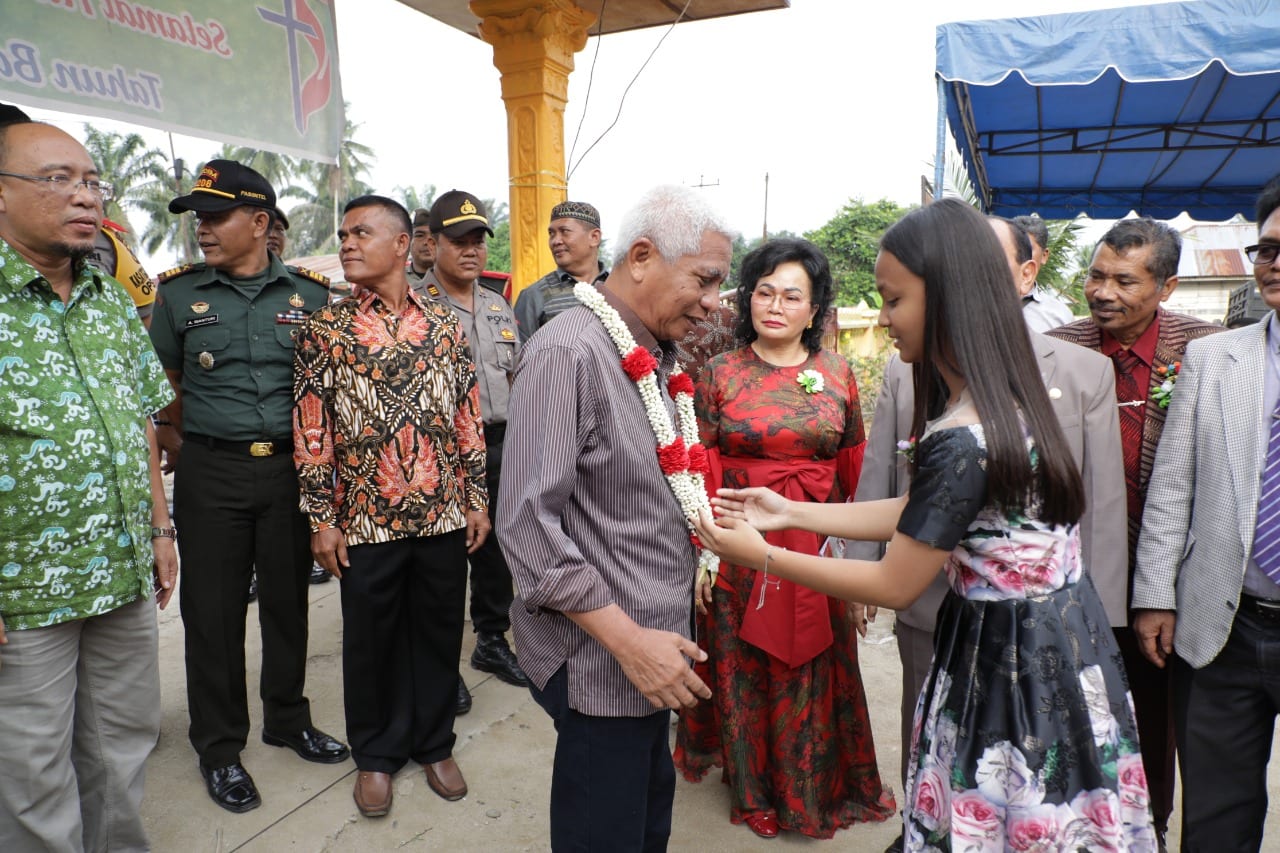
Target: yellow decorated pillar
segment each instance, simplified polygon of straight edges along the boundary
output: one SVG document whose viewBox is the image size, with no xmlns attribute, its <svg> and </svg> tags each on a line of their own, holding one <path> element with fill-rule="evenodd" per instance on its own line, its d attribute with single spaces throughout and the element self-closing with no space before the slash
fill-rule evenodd
<svg viewBox="0 0 1280 853">
<path fill-rule="evenodd" d="M 589 29 L 596 17 L 568 0 L 470 0 L 471 12 L 481 19 L 480 36 L 494 49 L 494 63 L 501 73 L 502 97 L 507 107 L 513 295 L 556 267 L 545 236 L 552 208 L 566 199 L 567 189 L 563 119 L 567 96 L 568 78 L 574 67 L 573 55 L 585 46 Z"/>
</svg>

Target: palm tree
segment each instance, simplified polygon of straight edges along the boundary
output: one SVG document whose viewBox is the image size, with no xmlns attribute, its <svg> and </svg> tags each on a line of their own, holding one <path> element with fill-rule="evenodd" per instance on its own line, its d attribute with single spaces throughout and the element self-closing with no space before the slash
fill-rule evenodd
<svg viewBox="0 0 1280 853">
<path fill-rule="evenodd" d="M 359 127 L 347 119 L 337 164 L 331 164 L 305 160 L 299 162 L 297 172 L 302 181 L 287 188 L 282 195 L 303 200 L 290 211 L 292 253 L 303 255 L 335 250 L 341 207 L 346 200 L 372 192 L 372 187 L 365 181 L 375 154 L 370 147 L 353 139 Z"/>
<path fill-rule="evenodd" d="M 185 193 L 189 187 L 171 169 L 166 159 L 162 156 L 161 161 L 154 166 L 148 181 L 139 186 L 133 200 L 134 206 L 145 213 L 150 220 L 140 236 L 140 243 L 145 252 L 153 255 L 167 248 L 175 251 L 179 257 L 179 263 L 195 262 L 202 258 L 195 238 L 194 216 L 169 213 L 168 204 L 174 198 Z M 189 174 L 198 174 L 203 164 L 197 164 Z"/>
<path fill-rule="evenodd" d="M 416 209 L 429 209 L 437 196 L 437 190 L 435 184 L 425 184 L 421 188 L 397 186 L 394 191 L 411 215 Z"/>
<path fill-rule="evenodd" d="M 296 158 L 275 152 L 243 146 L 233 146 L 224 144 L 214 158 L 230 160 L 252 168 L 266 179 L 276 191 L 278 197 L 287 189 L 295 175 L 299 173 L 300 161 Z"/>
<path fill-rule="evenodd" d="M 1080 219 L 1074 220 L 1052 220 L 1046 222 L 1049 233 L 1048 257 L 1045 264 L 1040 268 L 1037 280 L 1040 285 L 1058 293 L 1077 304 L 1082 304 L 1082 296 L 1079 300 L 1072 292 L 1073 281 L 1069 273 L 1078 266 L 1078 257 L 1077 236 L 1084 226 Z M 1087 271 L 1093 248 L 1088 246 L 1088 255 L 1083 266 Z"/>
<path fill-rule="evenodd" d="M 136 133 L 126 135 L 103 131 L 86 123 L 85 147 L 106 181 L 112 184 L 114 189 L 113 198 L 105 204 L 104 214 L 133 234 L 134 230 L 125 208 L 140 206 L 134 192 L 153 180 L 156 170 L 165 168 L 164 152 L 157 148 L 148 148 L 142 136 Z"/>
</svg>

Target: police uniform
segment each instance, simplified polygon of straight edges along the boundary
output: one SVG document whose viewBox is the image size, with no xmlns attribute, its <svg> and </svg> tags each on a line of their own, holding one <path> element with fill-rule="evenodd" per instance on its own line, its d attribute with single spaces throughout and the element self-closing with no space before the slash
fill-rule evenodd
<svg viewBox="0 0 1280 853">
<path fill-rule="evenodd" d="M 251 571 L 257 570 L 262 650 L 263 741 L 292 749 L 307 760 L 329 763 L 346 759 L 346 747 L 314 728 L 304 690 L 307 648 L 308 577 L 312 563 L 309 525 L 300 508 L 299 488 L 292 453 L 294 335 L 313 311 L 328 304 L 328 280 L 322 275 L 285 264 L 266 249 L 265 241 L 227 263 L 233 267 L 263 259 L 263 271 L 241 278 L 201 262 L 163 273 L 151 329 L 152 342 L 166 371 L 179 375 L 183 449 L 174 475 L 174 513 L 182 562 L 181 611 L 184 624 L 190 737 L 212 800 L 238 813 L 260 805 L 260 796 L 239 760 L 249 731 L 244 651 L 246 596 Z M 274 211 L 276 193 L 262 175 L 232 160 L 206 162 L 190 194 L 170 201 L 169 210 L 212 216 L 240 209 Z"/>
<path fill-rule="evenodd" d="M 512 307 L 500 294 L 475 282 L 472 286 L 472 305 L 470 310 L 450 297 L 431 270 L 427 272 L 420 284 L 422 296 L 447 304 L 459 318 L 475 365 L 480 394 L 487 453 L 486 482 L 490 497 L 489 511 L 492 522 L 496 509 L 511 380 L 516 364 L 519 346 L 518 331 Z M 509 611 L 513 598 L 512 578 L 495 533 L 491 531 L 484 544 L 470 556 L 471 616 L 474 630 L 479 634 L 502 635 L 510 628 Z"/>
<path fill-rule="evenodd" d="M 86 261 L 113 278 L 123 286 L 133 302 L 138 316 L 145 321 L 153 312 L 155 297 L 155 285 L 133 252 L 117 235 L 117 230 L 124 234 L 124 230 L 106 220 L 95 236 L 94 249 L 85 257 Z"/>
</svg>

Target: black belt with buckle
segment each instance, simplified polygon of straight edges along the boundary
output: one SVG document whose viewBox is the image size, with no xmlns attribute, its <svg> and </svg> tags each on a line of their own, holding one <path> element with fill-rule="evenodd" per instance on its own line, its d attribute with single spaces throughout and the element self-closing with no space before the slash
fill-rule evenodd
<svg viewBox="0 0 1280 853">
<path fill-rule="evenodd" d="M 229 441 L 201 434 L 186 432 L 184 436 L 184 440 L 202 444 L 212 449 L 257 457 L 267 457 L 282 453 L 293 453 L 293 441 L 292 437 L 280 439 L 266 439 L 254 441 Z"/>
<path fill-rule="evenodd" d="M 1242 592 L 1240 600 L 1239 610 L 1250 613 L 1264 620 L 1280 622 L 1280 600 L 1259 598 Z"/>
</svg>

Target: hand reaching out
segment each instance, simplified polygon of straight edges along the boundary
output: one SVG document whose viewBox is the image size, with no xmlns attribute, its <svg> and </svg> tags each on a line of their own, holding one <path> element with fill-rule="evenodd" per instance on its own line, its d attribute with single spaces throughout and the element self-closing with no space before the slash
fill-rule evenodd
<svg viewBox="0 0 1280 853">
<path fill-rule="evenodd" d="M 752 487 L 744 489 L 718 489 L 716 497 L 711 500 L 717 517 L 743 520 L 752 527 L 760 531 L 780 530 L 792 526 L 789 521 L 791 501 L 765 487 Z"/>
</svg>

